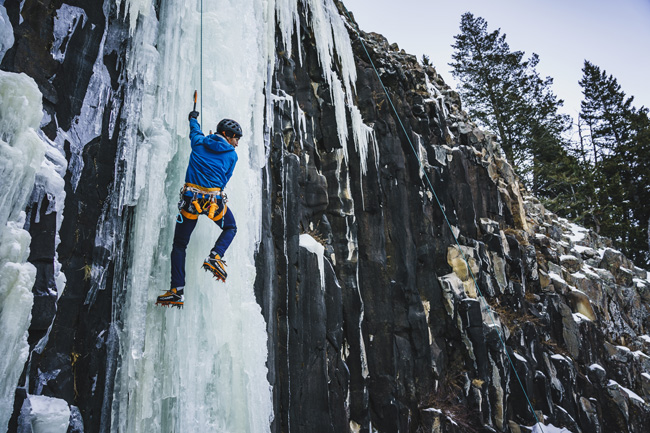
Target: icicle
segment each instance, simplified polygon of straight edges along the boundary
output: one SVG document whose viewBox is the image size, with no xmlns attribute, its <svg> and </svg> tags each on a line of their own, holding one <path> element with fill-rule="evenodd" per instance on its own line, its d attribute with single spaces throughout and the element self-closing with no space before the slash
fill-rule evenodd
<svg viewBox="0 0 650 433">
<path fill-rule="evenodd" d="M 295 29 L 297 42 L 301 40 L 300 29 L 300 19 L 298 11 L 298 4 L 297 0 L 276 0 L 275 4 L 276 10 L 276 19 L 281 33 L 282 39 L 289 57 L 292 53 L 292 39 Z M 302 59 L 302 48 L 300 42 L 297 47 L 298 49 L 298 62 L 301 63 Z"/>
</svg>

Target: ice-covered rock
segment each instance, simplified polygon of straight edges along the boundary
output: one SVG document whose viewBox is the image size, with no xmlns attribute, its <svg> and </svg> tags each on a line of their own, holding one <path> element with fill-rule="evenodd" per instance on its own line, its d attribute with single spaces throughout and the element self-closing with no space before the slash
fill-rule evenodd
<svg viewBox="0 0 650 433">
<path fill-rule="evenodd" d="M 66 433 L 69 428 L 71 411 L 66 401 L 61 399 L 37 395 L 29 395 L 24 404 L 29 410 L 25 413 L 21 413 L 22 431 L 30 431 L 34 433 Z"/>
<path fill-rule="evenodd" d="M 0 4 L 0 63 L 2 60 L 7 50 L 13 46 L 14 42 L 13 28 L 11 24 L 5 8 L 4 4 Z"/>
<path fill-rule="evenodd" d="M 25 221 L 24 208 L 31 194 L 36 174 L 44 158 L 45 146 L 37 134 L 42 114 L 41 95 L 33 79 L 24 74 L 17 74 L 0 71 L 0 179 L 0 273 L 0 330 L 0 345 L 5 353 L 0 359 L 0 430 L 6 428 L 12 412 L 15 388 L 28 355 L 27 333 L 30 322 L 33 299 L 32 290 L 36 274 L 34 266 L 27 262 L 31 237 L 23 228 Z"/>
</svg>

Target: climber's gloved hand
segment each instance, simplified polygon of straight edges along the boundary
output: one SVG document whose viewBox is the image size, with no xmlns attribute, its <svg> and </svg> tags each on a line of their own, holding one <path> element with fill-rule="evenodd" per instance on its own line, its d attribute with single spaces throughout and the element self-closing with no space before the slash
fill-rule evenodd
<svg viewBox="0 0 650 433">
<path fill-rule="evenodd" d="M 197 119 L 199 115 L 199 112 L 194 110 L 195 111 L 191 111 L 188 116 L 188 120 L 191 120 L 192 118 Z"/>
</svg>

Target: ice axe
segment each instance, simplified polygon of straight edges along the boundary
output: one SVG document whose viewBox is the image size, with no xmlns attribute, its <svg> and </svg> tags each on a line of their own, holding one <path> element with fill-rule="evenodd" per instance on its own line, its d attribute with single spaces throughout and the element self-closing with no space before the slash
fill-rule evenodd
<svg viewBox="0 0 650 433">
<path fill-rule="evenodd" d="M 188 120 L 189 120 L 193 118 L 198 120 L 199 112 L 196 111 L 197 99 L 197 92 L 195 89 L 194 96 L 194 102 L 193 111 L 189 113 Z"/>
</svg>

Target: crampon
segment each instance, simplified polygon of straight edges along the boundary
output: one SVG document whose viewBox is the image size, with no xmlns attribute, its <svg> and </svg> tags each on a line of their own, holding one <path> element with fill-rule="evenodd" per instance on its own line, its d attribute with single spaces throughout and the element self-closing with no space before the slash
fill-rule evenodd
<svg viewBox="0 0 650 433">
<path fill-rule="evenodd" d="M 172 307 L 183 308 L 184 302 L 184 298 L 183 289 L 178 290 L 175 288 L 171 288 L 162 295 L 158 296 L 155 305 L 167 307 Z"/>
<path fill-rule="evenodd" d="M 226 265 L 225 261 L 221 259 L 219 255 L 215 255 L 211 254 L 208 258 L 206 258 L 202 266 L 203 269 L 210 273 L 218 280 L 225 282 L 227 277 L 227 273 L 225 270 Z"/>
</svg>

